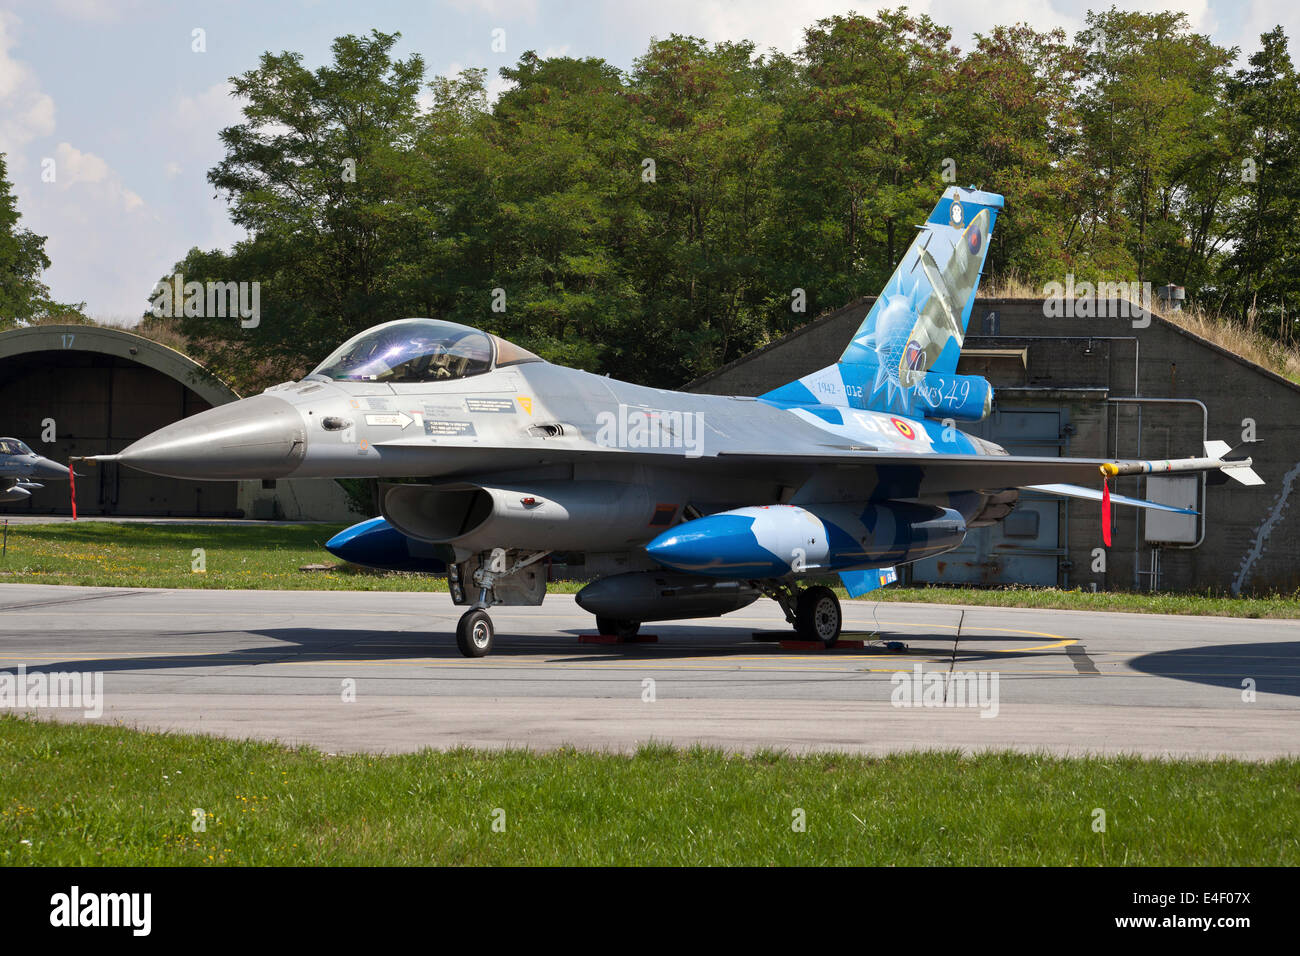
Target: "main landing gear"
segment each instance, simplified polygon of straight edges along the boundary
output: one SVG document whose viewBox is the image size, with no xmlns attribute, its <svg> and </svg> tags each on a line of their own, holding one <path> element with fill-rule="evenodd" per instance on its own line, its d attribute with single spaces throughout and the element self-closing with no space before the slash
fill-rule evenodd
<svg viewBox="0 0 1300 956">
<path fill-rule="evenodd" d="M 776 601 L 801 640 L 821 642 L 825 647 L 833 647 L 838 642 L 843 622 L 842 613 L 838 598 L 830 588 L 820 585 L 798 590 L 794 585 L 775 584 L 762 586 L 764 593 Z"/>
</svg>

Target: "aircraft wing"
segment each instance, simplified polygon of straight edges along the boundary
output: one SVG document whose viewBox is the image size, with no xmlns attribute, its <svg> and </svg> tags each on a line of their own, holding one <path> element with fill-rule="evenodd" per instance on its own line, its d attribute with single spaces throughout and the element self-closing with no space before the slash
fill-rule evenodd
<svg viewBox="0 0 1300 956">
<path fill-rule="evenodd" d="M 642 460 L 664 464 L 677 459 L 693 469 L 743 471 L 766 467 L 811 472 L 822 468 L 867 469 L 898 476 L 900 480 L 923 483 L 925 491 L 939 492 L 1011 488 L 1062 481 L 1097 480 L 1107 460 L 980 455 L 954 455 L 886 452 L 863 446 L 829 445 L 782 450 L 724 450 L 696 457 L 684 456 L 680 449 L 629 449 L 597 446 L 587 442 L 554 441 L 532 446 L 446 441 L 431 446 L 423 437 L 376 442 L 374 447 L 385 452 L 406 452 L 420 457 L 453 448 L 482 451 L 508 458 L 526 458 L 538 461 Z"/>
<path fill-rule="evenodd" d="M 766 462 L 846 469 L 870 469 L 876 471 L 882 483 L 900 484 L 915 488 L 908 495 L 891 494 L 890 497 L 913 497 L 926 494 L 966 491 L 992 491 L 1065 481 L 1096 481 L 1106 460 L 1016 456 L 916 454 L 905 454 L 864 450 L 856 452 L 838 451 L 811 456 L 777 452 L 721 452 L 718 459 L 758 466 Z"/>
<path fill-rule="evenodd" d="M 802 458 L 824 466 L 873 469 L 878 477 L 877 497 L 907 498 L 962 491 L 985 492 L 1027 488 L 1065 496 L 1102 500 L 1102 491 L 1076 485 L 1072 481 L 1096 483 L 1098 478 L 1220 471 L 1242 484 L 1257 484 L 1263 481 L 1250 469 L 1251 459 L 1225 460 L 1217 456 L 1155 461 L 988 455 L 901 454 L 865 451 L 850 455 L 840 454 Z M 785 462 L 801 457 L 782 453 L 722 453 L 720 458 L 742 458 L 755 463 L 770 459 Z M 1186 511 L 1112 493 L 1109 497 L 1115 503 L 1193 514 Z M 1216 451 L 1208 442 L 1207 451 Z"/>
<path fill-rule="evenodd" d="M 693 469 L 750 474 L 757 468 L 787 476 L 802 475 L 805 479 L 826 468 L 842 473 L 861 469 L 864 483 L 875 488 L 873 496 L 905 499 L 965 491 L 990 492 L 1039 486 L 1050 493 L 1067 494 L 1062 488 L 1080 483 L 1097 485 L 1105 465 L 1113 476 L 1206 471 L 1231 468 L 1239 471 L 1250 461 L 1226 462 L 1216 458 L 1182 459 L 1171 462 L 1001 455 L 953 455 L 897 452 L 852 445 L 804 446 L 785 450 L 724 450 L 684 460 Z M 419 438 L 375 443 L 378 449 L 422 455 L 439 448 L 470 447 L 518 460 L 517 465 L 550 462 L 641 459 L 660 463 L 684 458 L 680 449 L 631 449 L 599 447 L 586 442 L 548 442 L 545 447 L 490 446 L 480 443 L 441 442 L 433 448 Z M 1140 499 L 1124 499 L 1123 504 L 1136 503 Z M 1090 497 L 1091 492 L 1074 496 Z"/>
</svg>

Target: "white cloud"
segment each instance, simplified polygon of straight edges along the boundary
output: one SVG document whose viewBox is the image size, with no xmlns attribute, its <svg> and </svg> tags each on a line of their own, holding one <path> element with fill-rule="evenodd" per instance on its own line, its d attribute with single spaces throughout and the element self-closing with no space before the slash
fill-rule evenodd
<svg viewBox="0 0 1300 956">
<path fill-rule="evenodd" d="M 128 14 L 134 14 L 142 5 L 141 0 L 53 0 L 52 4 L 55 10 L 68 18 L 85 21 L 104 22 L 118 21 Z"/>
<path fill-rule="evenodd" d="M 106 161 L 92 153 L 79 151 L 66 142 L 60 142 L 56 148 L 54 157 L 58 165 L 57 182 L 65 188 L 76 183 L 100 183 L 109 178 L 109 168 Z"/>
<path fill-rule="evenodd" d="M 55 108 L 53 99 L 41 90 L 39 82 L 33 70 L 25 63 L 13 57 L 11 52 L 16 43 L 16 33 L 20 20 L 10 12 L 0 11 L 0 151 L 12 151 L 38 137 L 51 134 L 55 127 Z"/>
<path fill-rule="evenodd" d="M 119 205 L 128 212 L 135 211 L 144 205 L 143 199 L 124 185 L 120 176 L 114 173 L 103 158 L 90 152 L 82 152 L 66 142 L 60 142 L 54 150 L 55 174 L 54 184 L 61 190 L 68 190 L 77 185 L 94 187 L 88 190 L 80 190 L 76 201 L 84 201 L 88 193 L 112 205 Z"/>
<path fill-rule="evenodd" d="M 803 42 L 803 31 L 821 19 L 855 10 L 865 15 L 874 15 L 879 9 L 892 7 L 897 4 L 848 3 L 835 0 L 815 0 L 801 4 L 779 3 L 736 4 L 719 0 L 674 0 L 659 7 L 665 24 L 656 34 L 661 37 L 673 32 L 691 32 L 713 42 L 746 39 L 753 41 L 760 52 L 772 47 L 789 55 Z M 908 5 L 913 14 L 925 12 L 929 6 L 925 1 Z M 673 22 L 689 25 L 692 21 L 699 25 L 690 30 L 671 26 Z"/>
<path fill-rule="evenodd" d="M 530 20 L 536 20 L 539 10 L 539 0 L 451 0 L 451 6 L 463 11 L 478 11 L 490 16 L 505 19 L 521 17 Z"/>
<path fill-rule="evenodd" d="M 168 122 L 193 146 L 201 140 L 207 140 L 215 143 L 221 129 L 239 123 L 243 119 L 240 101 L 232 95 L 234 86 L 228 81 L 221 81 L 194 95 L 181 95 L 176 98 L 174 107 L 167 117 Z"/>
</svg>

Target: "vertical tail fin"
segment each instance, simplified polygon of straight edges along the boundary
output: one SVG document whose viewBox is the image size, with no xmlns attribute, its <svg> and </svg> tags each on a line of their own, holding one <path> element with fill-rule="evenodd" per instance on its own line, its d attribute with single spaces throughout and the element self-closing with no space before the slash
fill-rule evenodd
<svg viewBox="0 0 1300 956">
<path fill-rule="evenodd" d="M 837 364 L 763 396 L 771 400 L 795 403 L 817 402 L 909 414 L 931 414 L 942 405 L 966 409 L 971 417 L 986 412 L 992 397 L 983 379 L 954 375 L 998 212 L 1003 206 L 1002 195 L 949 186 L 919 232 Z"/>
<path fill-rule="evenodd" d="M 879 365 L 893 379 L 912 386 L 925 371 L 954 372 L 998 211 L 1003 207 L 1003 196 L 953 186 L 947 189 L 894 272 L 884 290 L 842 356 L 840 363 Z"/>
</svg>

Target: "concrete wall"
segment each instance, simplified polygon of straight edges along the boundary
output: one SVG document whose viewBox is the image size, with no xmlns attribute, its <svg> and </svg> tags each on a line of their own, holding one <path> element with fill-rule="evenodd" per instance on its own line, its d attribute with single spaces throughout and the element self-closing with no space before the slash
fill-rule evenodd
<svg viewBox="0 0 1300 956">
<path fill-rule="evenodd" d="M 238 482 L 238 506 L 246 517 L 267 520 L 357 522 L 374 516 L 351 511 L 346 494 L 336 482 L 330 479 L 283 479 L 269 482 L 251 481 Z"/>
<path fill-rule="evenodd" d="M 1206 484 L 1203 502 L 1205 536 L 1197 548 L 1161 548 L 1161 588 L 1177 590 L 1290 591 L 1300 587 L 1300 510 L 1291 506 L 1291 490 L 1300 474 L 1300 387 L 1159 318 L 1089 318 L 1047 318 L 1039 300 L 978 300 L 968 332 L 960 371 L 986 375 L 996 388 L 995 419 L 1019 409 L 1061 408 L 1064 414 L 1059 454 L 1080 457 L 1180 457 L 1201 454 L 1204 403 L 1208 437 L 1234 445 L 1242 440 L 1247 418 L 1253 420 L 1259 442 L 1248 449 L 1265 484 L 1254 489 L 1231 482 Z M 717 394 L 758 394 L 836 361 L 872 304 L 868 298 L 827 314 L 782 340 L 726 366 L 687 388 Z M 1148 586 L 1152 552 L 1142 539 L 1143 518 L 1130 509 L 1116 509 L 1115 531 L 1105 573 L 1093 573 L 1093 549 L 1101 545 L 1100 508 L 1091 502 L 1077 501 L 1060 504 L 1061 537 L 1069 546 L 1060 563 L 1058 583 L 1074 586 L 1125 589 Z M 1144 497 L 1145 479 L 1131 478 L 1117 482 L 1116 492 Z M 1116 400 L 1132 398 L 1179 399 L 1177 403 L 1140 405 Z M 1004 434 L 1000 439 L 1017 451 L 1013 441 Z"/>
</svg>

